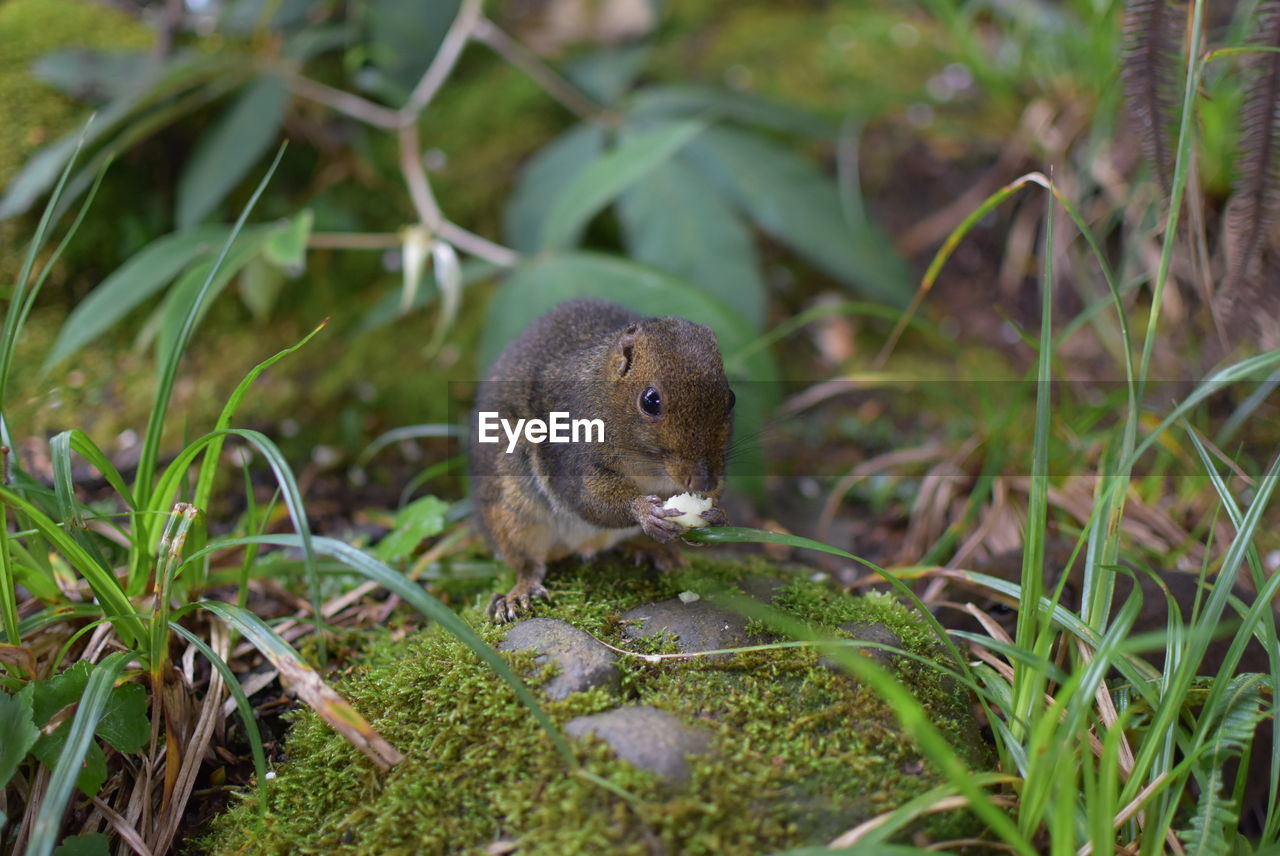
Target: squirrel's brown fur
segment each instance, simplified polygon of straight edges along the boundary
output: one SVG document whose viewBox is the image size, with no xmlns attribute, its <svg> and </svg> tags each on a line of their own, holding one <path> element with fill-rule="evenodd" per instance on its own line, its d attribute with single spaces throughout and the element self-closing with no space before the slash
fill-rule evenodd
<svg viewBox="0 0 1280 856">
<path fill-rule="evenodd" d="M 687 491 L 716 498 L 722 489 L 725 457 L 731 429 L 733 399 L 712 330 L 677 317 L 645 318 L 620 306 L 600 300 L 578 299 L 562 303 L 530 324 L 499 356 L 479 389 L 471 424 L 470 462 L 475 518 L 489 546 L 517 572 L 517 582 L 507 595 L 495 595 L 488 612 L 494 621 L 509 621 L 529 608 L 531 599 L 548 597 L 542 584 L 547 562 L 573 554 L 589 556 L 641 531 L 663 543 L 675 539 L 684 529 L 668 518 L 679 513 L 662 508 L 664 499 Z M 548 419 L 551 412 L 567 412 L 572 419 L 603 419 L 604 443 L 520 443 L 508 454 L 505 443 L 478 443 L 478 414 L 487 410 L 506 420 Z M 660 395 L 661 413 L 656 417 L 642 410 L 639 397 L 652 386 Z M 715 506 L 702 517 L 714 526 L 726 523 L 724 513 Z"/>
</svg>

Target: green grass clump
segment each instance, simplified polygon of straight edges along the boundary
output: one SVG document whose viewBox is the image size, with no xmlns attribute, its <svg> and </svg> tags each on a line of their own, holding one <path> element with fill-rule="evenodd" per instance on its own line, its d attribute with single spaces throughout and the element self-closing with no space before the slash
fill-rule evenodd
<svg viewBox="0 0 1280 856">
<path fill-rule="evenodd" d="M 389 774 L 381 774 L 312 714 L 301 712 L 287 742 L 287 761 L 270 787 L 264 828 L 259 828 L 255 795 L 216 821 L 204 845 L 208 853 L 364 852 L 393 853 L 469 852 L 501 837 L 517 839 L 522 853 L 649 853 L 647 841 L 658 841 L 669 853 L 758 852 L 827 840 L 873 815 L 891 809 L 941 783 L 876 694 L 837 669 L 824 667 L 811 647 L 780 647 L 721 658 L 669 659 L 653 664 L 636 657 L 621 657 L 622 689 L 616 698 L 598 689 L 544 705 L 556 724 L 623 704 L 652 704 L 713 735 L 713 754 L 693 760 L 689 786 L 676 789 L 621 761 L 599 741 L 573 744 L 585 771 L 608 782 L 608 788 L 567 770 L 548 739 L 503 683 L 451 636 L 434 628 L 400 642 L 381 636 L 340 684 L 340 689 L 407 758 Z M 614 560 L 552 572 L 549 582 L 556 602 L 537 614 L 568 621 L 613 645 L 631 650 L 671 650 L 669 642 L 628 640 L 620 616 L 626 609 L 688 590 L 712 594 L 750 573 L 777 573 L 765 563 L 732 563 L 699 558 L 687 570 L 664 576 Z M 824 614 L 814 583 L 793 582 L 780 591 L 779 603 L 795 601 L 827 628 L 855 617 L 882 623 L 915 653 L 930 657 L 936 649 L 912 614 L 888 598 L 831 594 Z M 905 680 L 972 765 L 987 765 L 965 698 L 943 691 L 945 677 L 898 657 L 890 668 Z M 972 832 L 968 815 L 945 815 L 925 829 L 933 837 Z M 505 634 L 472 608 L 463 617 L 487 641 L 496 645 Z M 512 659 L 536 686 L 554 670 L 536 670 L 527 652 Z"/>
</svg>

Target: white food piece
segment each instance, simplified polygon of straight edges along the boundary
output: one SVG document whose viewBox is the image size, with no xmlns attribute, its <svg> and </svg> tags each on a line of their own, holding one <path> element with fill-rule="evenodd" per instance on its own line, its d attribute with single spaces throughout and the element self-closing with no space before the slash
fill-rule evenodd
<svg viewBox="0 0 1280 856">
<path fill-rule="evenodd" d="M 700 601 L 700 596 L 695 592 L 686 590 L 681 592 L 677 595 L 678 599 L 683 603 L 690 603 Z"/>
<path fill-rule="evenodd" d="M 671 497 L 665 501 L 664 508 L 678 510 L 682 512 L 679 516 L 667 518 L 679 523 L 687 528 L 699 528 L 708 525 L 701 515 L 713 506 L 713 499 L 688 493 L 683 493 Z"/>
</svg>

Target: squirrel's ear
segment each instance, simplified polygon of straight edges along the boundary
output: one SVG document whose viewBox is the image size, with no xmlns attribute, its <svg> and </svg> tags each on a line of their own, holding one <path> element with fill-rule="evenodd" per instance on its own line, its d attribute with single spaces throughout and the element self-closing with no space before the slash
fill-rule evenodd
<svg viewBox="0 0 1280 856">
<path fill-rule="evenodd" d="M 632 324 L 625 328 L 621 333 L 613 350 L 612 359 L 616 378 L 620 379 L 626 376 L 632 366 L 633 354 L 638 332 L 638 325 Z"/>
</svg>

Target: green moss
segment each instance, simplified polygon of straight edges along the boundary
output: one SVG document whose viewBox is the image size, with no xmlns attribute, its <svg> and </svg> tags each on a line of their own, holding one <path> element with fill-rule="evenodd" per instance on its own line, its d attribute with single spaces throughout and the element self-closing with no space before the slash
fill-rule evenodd
<svg viewBox="0 0 1280 856">
<path fill-rule="evenodd" d="M 683 82 L 691 75 L 805 108 L 838 121 L 850 115 L 873 118 L 900 112 L 913 103 L 933 104 L 925 87 L 931 77 L 950 63 L 966 61 L 957 38 L 937 18 L 901 4 L 877 3 L 788 4 L 756 0 L 735 4 L 732 14 L 725 14 L 724 5 L 703 0 L 688 0 L 671 6 L 652 67 L 660 77 Z M 962 105 L 938 104 L 934 126 L 914 132 L 936 142 L 955 141 L 971 151 L 975 137 L 1000 142 L 1013 130 L 1026 100 L 1011 88 L 985 92 L 981 102 Z"/>
<path fill-rule="evenodd" d="M 0 5 L 0 113 L 4 120 L 0 125 L 0 188 L 4 187 L 26 160 L 42 147 L 70 131 L 85 114 L 85 107 L 41 82 L 31 74 L 31 64 L 42 55 L 63 48 L 127 50 L 150 48 L 154 37 L 150 30 L 132 17 L 108 5 L 88 0 L 5 0 Z M 0 225 L 0 283 L 17 278 L 22 250 L 28 236 L 20 224 L 11 220 Z"/>
<path fill-rule="evenodd" d="M 612 783 L 613 791 L 567 773 L 548 740 L 507 687 L 450 635 L 429 629 L 400 643 L 380 637 L 340 683 L 340 689 L 407 758 L 384 776 L 310 713 L 301 714 L 286 744 L 289 759 L 271 785 L 265 830 L 258 829 L 255 794 L 216 821 L 203 846 L 210 853 L 420 853 L 475 852 L 497 838 L 516 838 L 523 854 L 596 852 L 647 854 L 655 841 L 669 853 L 756 853 L 827 839 L 874 814 L 890 809 L 940 782 L 905 739 L 886 706 L 875 695 L 842 673 L 820 666 L 812 648 L 773 649 L 721 659 L 670 660 L 655 664 L 623 657 L 621 699 L 598 689 L 545 705 L 557 724 L 625 702 L 654 704 L 715 735 L 713 754 L 693 760 L 690 785 L 677 790 L 617 759 L 600 741 L 574 742 L 584 768 Z M 745 564 L 699 559 L 687 570 L 666 576 L 613 559 L 585 567 L 553 570 L 549 581 L 556 601 L 538 614 L 567 620 L 613 645 L 633 650 L 656 647 L 625 638 L 619 616 L 625 609 L 689 589 L 703 591 L 730 586 L 745 574 L 777 571 L 762 562 Z M 778 600 L 825 627 L 853 619 L 883 622 L 915 652 L 931 656 L 935 646 L 909 612 L 885 597 L 851 598 L 796 581 Z M 937 671 L 900 658 L 892 665 L 975 767 L 986 764 L 964 699 L 947 691 Z M 973 830 L 970 818 L 959 815 L 933 819 L 924 834 L 938 836 Z M 511 658 L 535 685 L 551 676 L 524 653 Z M 463 616 L 492 644 L 504 635 L 469 609 Z"/>
<path fill-rule="evenodd" d="M 7 0 L 0 3 L 0 43 L 5 47 L 0 53 L 0 114 L 7 118 L 0 128 L 0 185 L 5 184 L 22 163 L 41 146 L 55 140 L 70 129 L 85 108 L 39 81 L 30 74 L 31 64 L 42 55 L 61 48 L 128 50 L 149 48 L 154 40 L 151 31 L 132 17 L 105 4 L 83 0 Z"/>
</svg>

